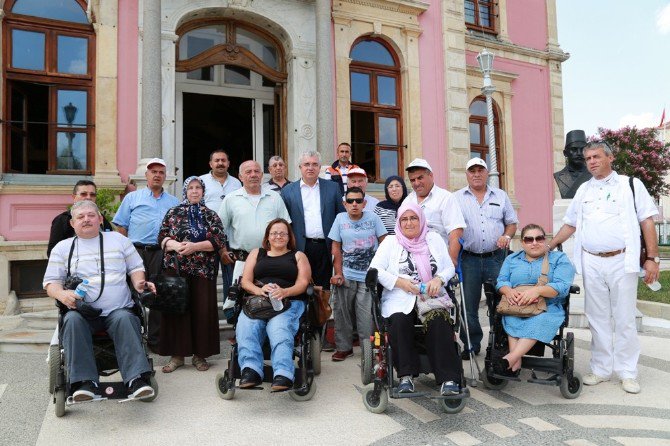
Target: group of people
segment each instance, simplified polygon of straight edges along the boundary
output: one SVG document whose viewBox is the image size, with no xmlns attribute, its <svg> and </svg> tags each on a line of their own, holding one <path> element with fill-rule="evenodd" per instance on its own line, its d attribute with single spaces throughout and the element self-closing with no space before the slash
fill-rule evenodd
<svg viewBox="0 0 670 446">
<path fill-rule="evenodd" d="M 164 190 L 167 164 L 157 157 L 147 162 L 147 187 L 127 194 L 113 220 L 116 233 L 95 207 L 95 184 L 84 181 L 75 185 L 72 209 L 54 219 L 49 247 L 51 253 L 44 284 L 48 294 L 74 310 L 79 297 L 62 286 L 69 274 L 84 276 L 92 285 L 84 300 L 103 311 L 96 320 L 86 320 L 75 311 L 67 312 L 63 331 L 66 360 L 76 401 L 93 397 L 98 375 L 91 366 L 93 348 L 81 333 L 103 325 L 114 338 L 123 328 L 138 333 L 120 338 L 129 353 L 120 357 L 122 377 L 139 398 L 150 395 L 138 326 L 128 309 L 132 304 L 126 274 L 137 291 L 156 289 L 150 280 L 161 273 L 186 277 L 190 292 L 189 310 L 181 316 L 150 311 L 148 341 L 150 350 L 170 358 L 161 370 L 168 374 L 183 366 L 187 356 L 198 371 L 209 369 L 208 357 L 219 353 L 216 277 L 221 267 L 225 294 L 235 279 L 249 295 L 266 295 L 283 301 L 285 310 L 266 322 L 241 314 L 237 324 L 241 387 L 253 387 L 263 380 L 262 341 L 268 336 L 272 353 L 274 391 L 293 387 L 292 345 L 304 307 L 305 291 L 309 282 L 332 289 L 336 336 L 332 361 L 342 361 L 353 354 L 354 336 L 364 340 L 371 335 L 371 298 L 364 282 L 368 268 L 377 268 L 382 288 L 382 315 L 388 319 L 394 359 L 400 378 L 399 392 L 412 392 L 419 366 L 411 332 L 417 318 L 426 326 L 428 354 L 442 395 L 460 393 L 460 362 L 480 353 L 483 334 L 478 314 L 483 282 L 494 280 L 500 293 L 519 305 L 547 298 L 548 311 L 532 318 L 504 318 L 511 350 L 497 366 L 501 373 L 517 373 L 522 357 L 537 341 L 548 342 L 562 322 L 562 304 L 576 271 L 563 252 L 549 252 L 548 283 L 520 292 L 514 287 L 536 283 L 547 251 L 576 232 L 575 264 L 585 278 L 586 311 L 592 330 L 592 373 L 583 378 L 586 385 L 596 385 L 617 372 L 627 392 L 640 392 L 636 379 L 639 348 L 634 323 L 635 288 L 638 270 L 634 265 L 642 233 L 649 257 L 644 264 L 648 284 L 658 277 L 658 251 L 652 219 L 656 208 L 640 180 L 631 182 L 611 170 L 612 152 L 606 144 L 591 144 L 583 150 L 592 179 L 579 188 L 560 232 L 547 244 L 544 228 L 530 223 L 521 230 L 521 251 L 507 256 L 510 243 L 517 230 L 518 217 L 505 191 L 489 186 L 487 162 L 475 157 L 465 164 L 467 186 L 453 193 L 436 186 L 431 165 L 425 159 L 415 159 L 406 167 L 411 193 L 400 175 L 385 179 L 385 201 L 367 194 L 367 173 L 351 162 L 351 148 L 346 142 L 337 148 L 338 159 L 321 176 L 321 153 L 304 151 L 299 158 L 300 180 L 288 181 L 285 161 L 276 155 L 269 160 L 270 182 L 263 184 L 263 168 L 253 159 L 239 165 L 239 180 L 229 173 L 229 155 L 222 149 L 210 154 L 210 173 L 184 180 L 182 202 Z M 468 329 L 459 333 L 465 349 L 460 359 L 453 343 L 454 331 L 449 310 L 453 305 L 443 286 L 454 274 L 460 264 Z M 236 260 L 245 262 L 241 277 L 232 278 Z"/>
</svg>

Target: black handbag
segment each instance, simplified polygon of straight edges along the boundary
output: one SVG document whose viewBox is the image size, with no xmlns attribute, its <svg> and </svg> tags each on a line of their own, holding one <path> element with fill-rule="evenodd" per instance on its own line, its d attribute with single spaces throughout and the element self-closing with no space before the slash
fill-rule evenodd
<svg viewBox="0 0 670 446">
<path fill-rule="evenodd" d="M 175 267 L 177 276 L 172 276 L 161 273 L 155 277 L 154 282 L 156 289 L 156 294 L 148 293 L 142 303 L 151 309 L 160 311 L 169 314 L 183 314 L 188 310 L 189 304 L 189 288 L 186 278 L 179 276 L 179 265 L 178 256 L 175 252 Z"/>
<path fill-rule="evenodd" d="M 243 310 L 246 316 L 251 319 L 255 319 L 268 320 L 277 315 L 282 313 L 290 308 L 291 302 L 288 298 L 282 299 L 283 307 L 280 311 L 274 310 L 269 296 L 265 295 L 249 295 L 244 298 Z M 262 287 L 263 283 L 256 282 L 257 286 Z"/>
</svg>

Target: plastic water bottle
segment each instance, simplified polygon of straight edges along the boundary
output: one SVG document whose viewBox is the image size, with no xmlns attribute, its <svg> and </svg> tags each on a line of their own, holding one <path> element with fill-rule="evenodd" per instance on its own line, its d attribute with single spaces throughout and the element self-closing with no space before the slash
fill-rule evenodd
<svg viewBox="0 0 670 446">
<path fill-rule="evenodd" d="M 420 294 L 424 295 L 427 294 L 427 284 L 422 282 L 422 283 L 419 284 L 419 290 Z"/>
<path fill-rule="evenodd" d="M 645 284 L 649 287 L 649 289 L 655 292 L 659 291 L 662 287 L 661 283 L 657 280 L 649 284 Z M 639 273 L 639 278 L 644 278 L 646 273 L 645 269 L 641 269 Z"/>
<path fill-rule="evenodd" d="M 89 282 L 87 279 L 83 279 L 81 283 L 78 285 L 74 291 L 77 296 L 83 299 L 84 299 L 86 295 Z"/>
<path fill-rule="evenodd" d="M 281 300 L 275 299 L 273 297 L 274 293 L 274 289 L 269 293 L 270 300 L 273 310 L 277 311 L 281 311 L 283 308 L 283 303 Z M 276 287 L 276 284 L 269 284 L 275 287 Z"/>
</svg>

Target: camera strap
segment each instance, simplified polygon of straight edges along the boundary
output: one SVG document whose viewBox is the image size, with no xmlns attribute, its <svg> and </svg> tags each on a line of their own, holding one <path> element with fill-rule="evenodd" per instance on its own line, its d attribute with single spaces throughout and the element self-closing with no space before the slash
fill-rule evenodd
<svg viewBox="0 0 670 446">
<path fill-rule="evenodd" d="M 105 283 L 105 272 L 104 259 L 103 238 L 103 234 L 99 232 L 99 245 L 100 265 L 101 285 L 99 294 L 96 299 L 90 302 L 96 302 L 101 296 L 104 289 Z M 79 236 L 75 236 L 74 238 L 69 252 L 67 266 L 67 273 L 66 277 L 71 277 L 71 262 L 78 237 Z"/>
</svg>

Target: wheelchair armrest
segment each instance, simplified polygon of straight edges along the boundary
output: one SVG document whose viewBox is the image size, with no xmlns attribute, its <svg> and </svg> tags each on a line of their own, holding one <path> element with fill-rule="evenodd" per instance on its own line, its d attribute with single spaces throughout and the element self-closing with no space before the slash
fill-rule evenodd
<svg viewBox="0 0 670 446">
<path fill-rule="evenodd" d="M 376 289 L 378 281 L 378 270 L 375 268 L 370 268 L 367 273 L 366 276 L 365 281 L 366 287 L 370 290 Z"/>
<path fill-rule="evenodd" d="M 580 288 L 578 285 L 571 285 L 569 291 L 570 294 L 580 294 L 581 289 Z"/>
</svg>

